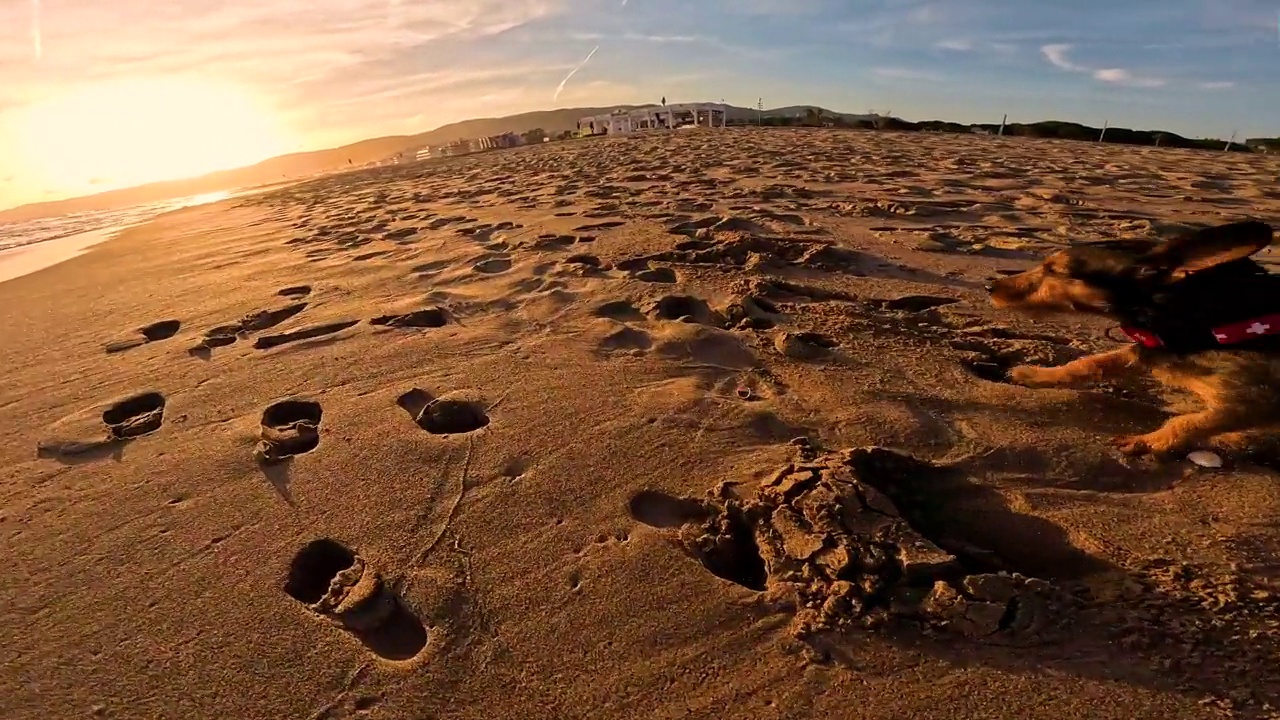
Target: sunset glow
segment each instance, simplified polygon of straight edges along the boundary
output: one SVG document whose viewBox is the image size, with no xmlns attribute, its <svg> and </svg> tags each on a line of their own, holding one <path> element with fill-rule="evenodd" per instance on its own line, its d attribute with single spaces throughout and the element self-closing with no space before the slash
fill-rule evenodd
<svg viewBox="0 0 1280 720">
<path fill-rule="evenodd" d="M 122 80 L 85 86 L 26 108 L 17 121 L 19 162 L 40 184 L 70 193 L 104 190 L 155 181 L 194 176 L 221 169 L 244 166 L 287 151 L 290 141 L 268 106 L 250 94 L 230 84 L 184 78 Z"/>
<path fill-rule="evenodd" d="M 27 203 L 50 201 L 254 163 L 272 155 L 334 148 L 372 138 L 417 135 L 455 122 L 551 109 L 720 100 L 745 108 L 823 107 L 853 115 L 879 109 L 912 120 L 940 119 L 964 123 L 1055 120 L 1169 131 L 1192 137 L 1273 138 L 1280 113 L 1280 83 L 1275 72 L 1275 0 L 1185 0 L 1121 3 L 1086 0 L 1084 8 L 1039 3 L 1013 14 L 997 0 L 705 0 L 299 0 L 59 3 L 46 0 L 0 0 L 0 211 Z M 247 174 L 240 179 L 251 184 L 284 179 Z"/>
</svg>

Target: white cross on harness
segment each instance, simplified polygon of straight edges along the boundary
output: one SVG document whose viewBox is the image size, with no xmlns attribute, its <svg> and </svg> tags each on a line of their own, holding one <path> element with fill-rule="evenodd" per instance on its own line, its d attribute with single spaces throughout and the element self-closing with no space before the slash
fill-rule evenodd
<svg viewBox="0 0 1280 720">
<path fill-rule="evenodd" d="M 1260 335 L 1266 333 L 1271 329 L 1271 325 L 1258 322 L 1255 322 L 1246 329 L 1246 332 L 1253 334 Z"/>
</svg>

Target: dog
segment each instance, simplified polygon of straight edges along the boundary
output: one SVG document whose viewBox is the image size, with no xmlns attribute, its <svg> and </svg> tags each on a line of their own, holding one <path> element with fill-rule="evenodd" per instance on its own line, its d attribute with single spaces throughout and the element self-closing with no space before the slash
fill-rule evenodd
<svg viewBox="0 0 1280 720">
<path fill-rule="evenodd" d="M 1125 455 L 1164 455 L 1204 443 L 1223 449 L 1247 448 L 1255 434 L 1280 427 L 1280 275 L 1273 275 L 1250 257 L 1273 243 L 1273 227 L 1261 221 L 1242 221 L 1182 234 L 1165 242 L 1135 239 L 1089 242 L 1049 255 L 1036 269 L 993 280 L 986 288 L 993 306 L 1035 313 L 1085 313 L 1113 318 L 1131 343 L 1117 350 L 1085 357 L 1057 367 L 1019 366 L 1009 370 L 1010 382 L 1029 387 L 1061 386 L 1145 371 L 1164 385 L 1189 391 L 1203 401 L 1203 410 L 1175 416 L 1149 434 L 1117 437 L 1113 442 Z"/>
</svg>

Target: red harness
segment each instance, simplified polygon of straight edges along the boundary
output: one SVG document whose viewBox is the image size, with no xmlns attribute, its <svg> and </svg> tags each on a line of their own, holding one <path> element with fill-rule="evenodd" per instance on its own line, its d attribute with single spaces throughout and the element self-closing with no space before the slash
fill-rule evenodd
<svg viewBox="0 0 1280 720">
<path fill-rule="evenodd" d="M 1210 330 L 1220 345 L 1233 345 L 1263 336 L 1280 334 L 1280 314 L 1273 314 L 1239 322 L 1215 327 Z M 1163 340 L 1157 335 L 1149 331 L 1137 328 L 1121 326 L 1120 330 L 1131 340 L 1147 348 L 1156 348 L 1164 346 Z"/>
</svg>

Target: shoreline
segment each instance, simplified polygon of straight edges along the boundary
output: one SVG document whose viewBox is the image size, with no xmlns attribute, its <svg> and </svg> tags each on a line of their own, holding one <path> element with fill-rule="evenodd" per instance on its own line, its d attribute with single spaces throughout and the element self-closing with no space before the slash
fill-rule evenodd
<svg viewBox="0 0 1280 720">
<path fill-rule="evenodd" d="M 0 252 L 0 284 L 44 270 L 80 256 L 88 252 L 96 246 L 115 238 L 134 225 L 123 225 L 77 233 L 59 238 L 8 249 Z"/>
</svg>

